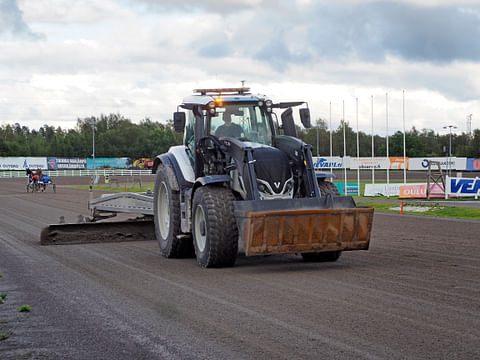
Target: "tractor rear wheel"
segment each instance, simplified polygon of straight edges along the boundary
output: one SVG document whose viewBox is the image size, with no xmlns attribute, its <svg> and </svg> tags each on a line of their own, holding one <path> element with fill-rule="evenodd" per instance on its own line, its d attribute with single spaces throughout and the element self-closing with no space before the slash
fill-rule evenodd
<svg viewBox="0 0 480 360">
<path fill-rule="evenodd" d="M 333 182 L 324 180 L 325 179 L 322 179 L 318 180 L 319 189 L 320 189 L 321 196 L 326 196 L 330 194 L 333 196 L 339 196 L 340 194 L 337 187 Z"/>
<path fill-rule="evenodd" d="M 188 256 L 192 251 L 192 246 L 191 239 L 187 237 L 180 237 L 181 233 L 181 228 L 180 223 L 181 219 L 180 208 L 180 196 L 179 191 L 173 190 L 170 184 L 165 166 L 161 165 L 157 170 L 154 191 L 154 215 L 155 233 L 160 249 L 161 254 L 165 257 L 170 258 L 176 258 Z"/>
<path fill-rule="evenodd" d="M 238 231 L 234 215 L 233 203 L 234 199 L 233 193 L 229 189 L 216 186 L 205 186 L 197 190 L 194 195 L 193 206 L 192 230 L 197 261 L 199 265 L 206 268 L 211 267 L 226 267 L 233 266 L 235 262 L 238 250 Z"/>
<path fill-rule="evenodd" d="M 303 253 L 301 254 L 304 261 L 309 262 L 333 262 L 337 261 L 341 254 L 341 251 L 328 251 L 330 252 L 308 253 Z M 325 181 L 324 179 L 319 179 L 318 183 L 320 191 L 322 197 L 327 195 L 338 196 L 340 195 L 338 189 L 334 183 L 329 181 Z"/>
</svg>

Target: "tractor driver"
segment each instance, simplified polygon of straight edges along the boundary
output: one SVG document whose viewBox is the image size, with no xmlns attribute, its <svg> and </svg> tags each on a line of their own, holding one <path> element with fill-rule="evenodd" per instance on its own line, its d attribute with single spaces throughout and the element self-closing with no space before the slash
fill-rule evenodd
<svg viewBox="0 0 480 360">
<path fill-rule="evenodd" d="M 233 137 L 238 138 L 242 137 L 243 131 L 244 133 L 243 128 L 239 125 L 235 123 L 233 123 L 231 118 L 232 114 L 227 111 L 223 114 L 223 118 L 224 124 L 218 127 L 215 132 L 215 136 L 220 137 Z"/>
</svg>

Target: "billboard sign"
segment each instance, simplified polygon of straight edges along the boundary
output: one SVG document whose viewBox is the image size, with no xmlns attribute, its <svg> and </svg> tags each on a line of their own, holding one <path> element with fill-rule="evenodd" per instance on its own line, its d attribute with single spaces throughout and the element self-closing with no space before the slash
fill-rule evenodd
<svg viewBox="0 0 480 360">
<path fill-rule="evenodd" d="M 0 157 L 0 170 L 24 170 L 28 168 L 33 169 L 43 169 L 41 170 L 47 169 L 47 158 L 43 157 Z"/>
<path fill-rule="evenodd" d="M 451 195 L 455 195 L 460 197 L 464 196 L 465 197 L 478 197 L 480 194 L 480 178 L 467 178 L 447 177 L 447 193 Z"/>
<path fill-rule="evenodd" d="M 399 198 L 427 198 L 427 184 L 418 184 L 416 185 L 404 185 L 400 186 L 400 191 Z M 444 191 L 443 187 L 438 184 L 430 184 L 430 197 L 439 198 L 444 198 Z"/>
<path fill-rule="evenodd" d="M 400 192 L 400 189 L 403 185 L 403 183 L 389 183 L 388 185 L 385 183 L 379 183 L 377 184 L 365 184 L 364 196 L 399 196 Z M 421 185 L 424 183 L 409 183 L 409 185 Z"/>
<path fill-rule="evenodd" d="M 466 170 L 469 171 L 480 171 L 480 159 L 468 158 L 467 161 Z"/>
<path fill-rule="evenodd" d="M 385 157 L 377 157 L 373 158 L 369 157 L 361 157 L 357 158 L 353 156 L 350 160 L 350 164 L 349 168 L 354 169 L 366 170 L 367 169 L 387 169 L 391 167 L 390 163 L 389 158 Z"/>
<path fill-rule="evenodd" d="M 123 158 L 95 158 L 95 167 L 96 169 L 103 168 L 124 168 L 122 169 L 128 168 L 129 160 L 129 158 L 125 157 Z M 87 158 L 87 168 L 90 169 L 94 169 L 94 165 L 93 158 Z"/>
<path fill-rule="evenodd" d="M 87 162 L 86 158 L 63 158 L 51 157 L 47 159 L 48 169 L 51 170 L 84 169 L 86 169 Z"/>
<path fill-rule="evenodd" d="M 452 169 L 455 170 L 466 170 L 467 160 L 465 157 L 457 158 L 459 157 L 450 157 L 452 158 L 444 157 L 431 157 L 427 158 L 409 158 L 409 170 L 428 170 L 429 162 L 432 161 L 438 161 L 442 170 Z M 438 168 L 436 166 L 432 168 L 435 170 Z"/>
<path fill-rule="evenodd" d="M 397 169 L 408 169 L 408 157 L 389 157 L 390 163 L 390 169 L 394 170 Z"/>
<path fill-rule="evenodd" d="M 342 157 L 313 157 L 313 165 L 315 170 L 332 169 L 339 169 L 344 167 L 344 162 Z"/>
</svg>

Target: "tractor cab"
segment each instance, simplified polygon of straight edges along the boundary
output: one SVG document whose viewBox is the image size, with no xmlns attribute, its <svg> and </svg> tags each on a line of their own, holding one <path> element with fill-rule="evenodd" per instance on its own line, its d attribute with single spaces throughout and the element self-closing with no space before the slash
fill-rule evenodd
<svg viewBox="0 0 480 360">
<path fill-rule="evenodd" d="M 194 95 L 186 97 L 180 107 L 188 111 L 174 113 L 174 124 L 176 131 L 184 131 L 184 144 L 192 164 L 195 180 L 208 176 L 210 182 L 213 176 L 229 176 L 231 180 L 230 185 L 233 191 L 242 199 L 279 199 L 292 198 L 302 185 L 302 181 L 296 181 L 295 177 L 301 176 L 292 165 L 290 154 L 303 152 L 303 142 L 296 138 L 296 128 L 294 123 L 292 107 L 304 104 L 304 102 L 296 102 L 275 104 L 264 95 L 251 95 L 248 88 L 200 89 L 194 90 Z M 309 107 L 300 109 L 300 117 L 305 126 L 309 127 Z M 279 125 L 274 108 L 287 109 L 281 114 L 282 126 Z M 304 168 L 303 157 L 294 160 L 299 164 L 298 168 Z M 315 190 L 313 183 L 307 191 L 313 194 Z M 278 128 L 283 129 L 285 136 L 278 135 Z"/>
</svg>

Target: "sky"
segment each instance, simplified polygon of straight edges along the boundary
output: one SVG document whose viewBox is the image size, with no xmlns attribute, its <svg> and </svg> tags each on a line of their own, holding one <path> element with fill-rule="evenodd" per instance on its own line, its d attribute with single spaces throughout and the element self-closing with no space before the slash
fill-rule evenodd
<svg viewBox="0 0 480 360">
<path fill-rule="evenodd" d="M 369 134 L 373 132 L 382 136 L 403 130 L 404 118 L 406 128 L 429 129 L 441 134 L 446 133 L 443 126 L 456 125 L 458 133 L 467 132 L 467 117 L 472 113 L 472 130 L 480 127 L 480 1 L 428 0 L 369 1 L 353 0 L 229 0 L 0 0 L 0 125 L 19 123 L 35 130 L 45 124 L 66 129 L 75 127 L 77 119 L 118 112 L 136 123 L 147 117 L 154 121 L 166 122 L 184 98 L 196 88 L 241 86 L 241 80 L 255 93 L 266 94 L 274 101 L 302 100 L 308 102 L 313 120 L 324 119 L 329 127 L 338 128 L 343 117 L 354 130 L 359 129 Z"/>
</svg>

